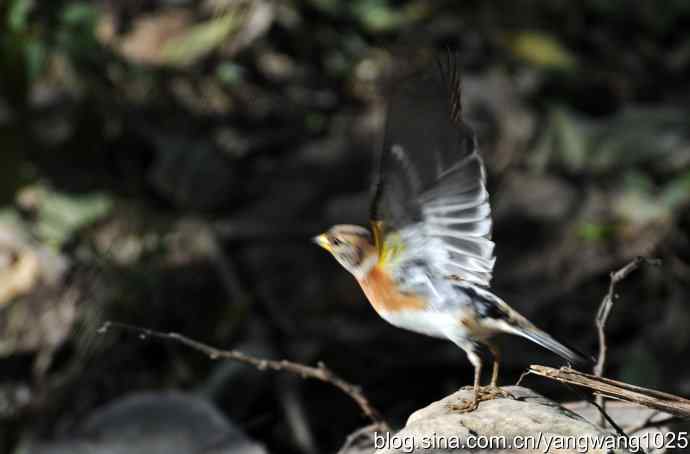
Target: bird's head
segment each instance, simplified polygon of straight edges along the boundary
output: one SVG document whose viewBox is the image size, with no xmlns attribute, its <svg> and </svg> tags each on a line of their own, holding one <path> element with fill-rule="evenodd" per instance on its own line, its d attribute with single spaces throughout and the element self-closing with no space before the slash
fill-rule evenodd
<svg viewBox="0 0 690 454">
<path fill-rule="evenodd" d="M 360 279 L 367 275 L 377 262 L 378 256 L 369 230 L 363 227 L 354 225 L 336 225 L 324 233 L 315 237 L 314 242 L 332 254 L 340 264 L 358 279 Z"/>
</svg>

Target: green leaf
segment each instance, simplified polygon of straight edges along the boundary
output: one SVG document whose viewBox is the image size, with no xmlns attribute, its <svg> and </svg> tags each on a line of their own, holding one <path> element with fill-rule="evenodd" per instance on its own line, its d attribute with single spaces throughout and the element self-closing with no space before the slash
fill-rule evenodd
<svg viewBox="0 0 690 454">
<path fill-rule="evenodd" d="M 180 66 L 184 66 L 189 65 L 197 61 L 222 45 L 226 40 L 241 24 L 241 19 L 234 10 L 230 11 L 220 16 L 199 24 L 191 28 L 181 36 L 171 39 L 165 46 L 163 50 L 164 59 L 170 64 Z"/>
<path fill-rule="evenodd" d="M 683 205 L 690 203 L 690 172 L 686 172 L 680 176 L 675 178 L 664 187 L 660 198 L 663 202 L 663 204 L 671 209 L 675 209 Z"/>
<path fill-rule="evenodd" d="M 226 61 L 219 64 L 216 69 L 216 75 L 221 82 L 228 85 L 233 85 L 238 83 L 242 81 L 243 77 L 244 69 L 243 67 L 233 62 Z"/>
<path fill-rule="evenodd" d="M 104 194 L 99 193 L 83 194 L 70 194 L 52 190 L 43 186 L 35 186 L 24 190 L 31 191 L 31 197 L 37 201 L 36 209 L 37 213 L 36 230 L 37 235 L 46 243 L 59 248 L 79 230 L 99 220 L 109 214 L 112 208 L 112 200 Z"/>
<path fill-rule="evenodd" d="M 408 24 L 419 20 L 428 15 L 429 11 L 428 6 L 415 3 L 408 4 L 404 7 L 393 4 L 388 0 L 357 0 L 349 3 L 351 10 L 351 14 L 362 24 L 364 28 L 371 32 L 387 32 L 396 30 Z"/>
<path fill-rule="evenodd" d="M 524 31 L 508 37 L 510 41 L 509 46 L 515 56 L 535 66 L 540 66 L 553 69 L 568 70 L 575 68 L 577 64 L 576 58 L 554 37 L 544 33 L 538 32 L 530 32 Z"/>
<path fill-rule="evenodd" d="M 26 74 L 29 81 L 35 81 L 42 73 L 46 66 L 47 58 L 47 51 L 44 42 L 38 39 L 33 39 L 26 42 L 24 49 L 24 54 L 26 69 Z"/>
<path fill-rule="evenodd" d="M 98 12 L 91 4 L 84 2 L 75 2 L 67 5 L 62 12 L 62 21 L 65 25 L 73 27 L 80 27 L 85 26 L 91 28 L 95 27 L 98 20 Z"/>
<path fill-rule="evenodd" d="M 8 9 L 7 20 L 8 29 L 12 32 L 20 32 L 26 29 L 28 22 L 28 18 L 32 8 L 33 8 L 34 4 L 33 0 L 15 0 L 10 2 Z"/>
<path fill-rule="evenodd" d="M 647 194 L 651 194 L 654 190 L 654 184 L 649 175 L 636 171 L 629 171 L 624 174 L 623 179 L 623 184 L 624 190 Z"/>
<path fill-rule="evenodd" d="M 615 230 L 612 225 L 601 224 L 593 222 L 584 222 L 577 227 L 577 235 L 578 237 L 588 241 L 599 241 L 611 237 Z"/>
</svg>

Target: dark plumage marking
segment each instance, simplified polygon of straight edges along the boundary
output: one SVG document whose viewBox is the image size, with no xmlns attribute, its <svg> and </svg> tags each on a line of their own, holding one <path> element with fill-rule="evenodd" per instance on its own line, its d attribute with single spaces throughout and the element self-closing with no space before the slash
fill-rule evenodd
<svg viewBox="0 0 690 454">
<path fill-rule="evenodd" d="M 344 251 L 337 252 L 341 257 L 345 258 L 348 263 L 353 266 L 357 266 L 363 262 L 364 256 L 364 252 L 361 247 L 353 245 L 346 241 L 338 240 L 342 243 L 347 244 L 348 248 Z M 334 243 L 336 247 L 339 245 Z"/>
<path fill-rule="evenodd" d="M 442 80 L 447 86 L 447 90 L 450 97 L 448 101 L 449 105 L 449 115 L 451 120 L 459 124 L 462 124 L 461 82 L 457 59 L 449 52 L 446 56 L 445 62 L 439 58 L 435 61 Z"/>
<path fill-rule="evenodd" d="M 470 297 L 475 310 L 480 318 L 487 318 L 495 320 L 504 320 L 510 322 L 512 319 L 511 314 L 497 302 L 479 293 L 470 286 L 463 287 Z"/>
</svg>

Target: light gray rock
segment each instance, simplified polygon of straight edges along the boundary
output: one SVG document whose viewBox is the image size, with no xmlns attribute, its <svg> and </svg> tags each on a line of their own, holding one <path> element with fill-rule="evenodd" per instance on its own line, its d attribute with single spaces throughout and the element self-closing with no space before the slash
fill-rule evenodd
<svg viewBox="0 0 690 454">
<path fill-rule="evenodd" d="M 393 454 L 413 452 L 417 454 L 446 453 L 539 454 L 550 453 L 567 454 L 584 453 L 629 453 L 624 449 L 616 449 L 612 451 L 585 446 L 586 437 L 600 437 L 614 434 L 605 431 L 574 413 L 526 388 L 512 386 L 504 388 L 517 399 L 503 398 L 482 402 L 477 410 L 469 413 L 460 413 L 451 409 L 452 404 L 458 404 L 471 396 L 471 392 L 462 390 L 413 413 L 409 418 L 405 427 L 395 435 L 375 434 L 375 454 Z M 519 447 L 518 443 L 533 444 Z"/>
<path fill-rule="evenodd" d="M 138 393 L 126 397 L 97 410 L 81 424 L 76 434 L 68 439 L 51 442 L 28 442 L 19 452 L 23 454 L 219 454 L 267 454 L 262 446 L 251 440 L 225 418 L 212 404 L 195 396 L 181 393 Z"/>
<path fill-rule="evenodd" d="M 674 433 L 663 423 L 673 417 L 670 414 L 628 402 L 616 401 L 607 401 L 605 411 L 614 422 L 633 439 L 638 442 L 646 453 L 663 454 L 667 452 L 666 445 L 673 444 L 682 449 L 683 446 L 688 447 L 690 443 L 687 436 L 680 433 Z M 589 421 L 596 422 L 600 421 L 600 412 L 595 406 L 588 402 L 578 401 L 578 402 L 563 403 L 563 407 L 576 413 Z"/>
</svg>

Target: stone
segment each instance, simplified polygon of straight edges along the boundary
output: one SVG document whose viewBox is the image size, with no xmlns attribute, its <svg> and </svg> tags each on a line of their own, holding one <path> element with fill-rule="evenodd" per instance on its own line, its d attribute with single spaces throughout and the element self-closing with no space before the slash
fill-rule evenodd
<svg viewBox="0 0 690 454">
<path fill-rule="evenodd" d="M 560 454 L 603 453 L 621 454 L 631 452 L 625 449 L 596 449 L 585 445 L 589 437 L 617 436 L 614 432 L 607 431 L 558 404 L 526 388 L 511 386 L 503 388 L 516 398 L 502 398 L 481 402 L 477 410 L 467 413 L 460 413 L 451 409 L 454 404 L 461 404 L 463 400 L 471 398 L 471 390 L 460 390 L 413 413 L 409 418 L 404 428 L 396 434 L 374 434 L 374 454 L 393 454 L 413 452 L 417 454 L 455 453 L 530 454 L 556 453 Z"/>
<path fill-rule="evenodd" d="M 132 394 L 96 410 L 82 423 L 71 437 L 51 442 L 40 441 L 36 442 L 30 441 L 19 451 L 28 454 L 194 454 L 203 452 L 209 454 L 266 454 L 265 448 L 250 439 L 230 422 L 208 401 L 189 394 L 147 392 Z"/>
</svg>

